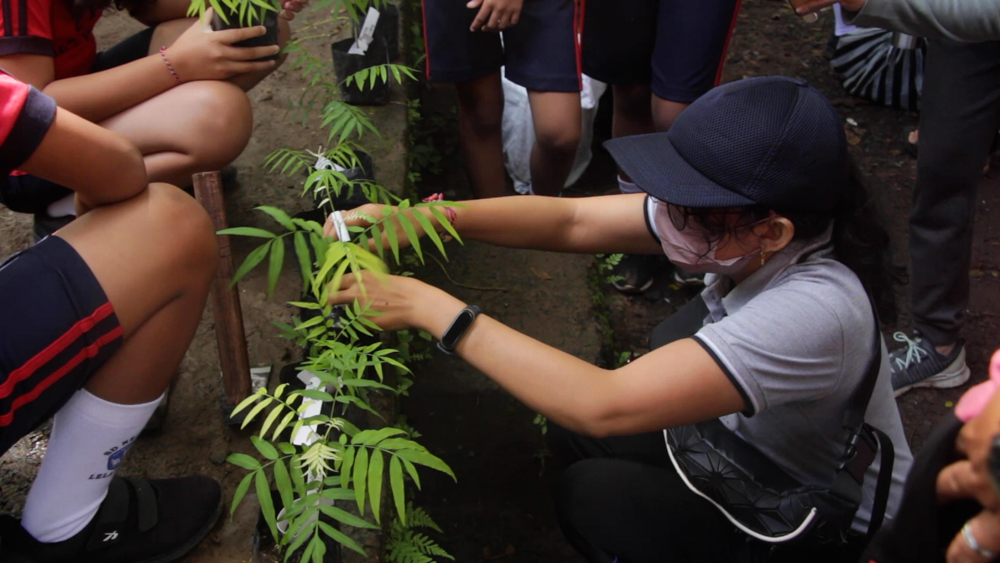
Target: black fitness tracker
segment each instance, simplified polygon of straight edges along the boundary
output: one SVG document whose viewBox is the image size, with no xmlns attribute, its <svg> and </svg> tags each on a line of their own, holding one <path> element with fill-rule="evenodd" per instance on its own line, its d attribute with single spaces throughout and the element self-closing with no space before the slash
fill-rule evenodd
<svg viewBox="0 0 1000 563">
<path fill-rule="evenodd" d="M 473 323 L 481 311 L 479 307 L 473 305 L 463 308 L 445 332 L 441 339 L 437 344 L 437 348 L 442 352 L 448 355 L 452 355 L 459 342 Z"/>
</svg>

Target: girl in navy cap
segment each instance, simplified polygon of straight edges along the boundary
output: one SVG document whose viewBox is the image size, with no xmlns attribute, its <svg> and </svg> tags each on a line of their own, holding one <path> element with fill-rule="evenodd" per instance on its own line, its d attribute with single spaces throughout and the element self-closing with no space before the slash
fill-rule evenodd
<svg viewBox="0 0 1000 563">
<path fill-rule="evenodd" d="M 654 332 L 649 353 L 614 371 L 600 368 L 516 332 L 439 289 L 412 278 L 366 279 L 366 296 L 349 276 L 331 302 L 370 301 L 379 325 L 388 330 L 415 327 L 427 331 L 533 409 L 560 425 L 553 448 L 570 463 L 557 493 L 557 509 L 566 538 L 591 562 L 733 561 L 784 554 L 802 561 L 858 553 L 875 513 L 876 469 L 862 469 L 864 500 L 842 531 L 845 542 L 802 558 L 803 544 L 773 551 L 749 528 L 739 525 L 691 487 L 674 466 L 665 443 L 665 429 L 716 419 L 800 483 L 829 488 L 845 445 L 844 414 L 870 367 L 875 384 L 863 419 L 884 431 L 895 447 L 886 514 L 893 516 L 911 459 L 890 385 L 889 368 L 866 291 L 885 315 L 893 312 L 887 235 L 874 218 L 869 197 L 850 163 L 840 117 L 820 92 L 801 81 L 770 76 L 717 87 L 689 107 L 669 132 L 617 139 L 606 145 L 621 167 L 647 193 L 580 199 L 525 198 L 475 201 L 452 211 L 453 225 L 463 237 L 504 246 L 587 253 L 663 253 L 685 270 L 707 272 L 705 291 Z M 383 208 L 372 204 L 362 211 L 378 218 Z"/>
</svg>

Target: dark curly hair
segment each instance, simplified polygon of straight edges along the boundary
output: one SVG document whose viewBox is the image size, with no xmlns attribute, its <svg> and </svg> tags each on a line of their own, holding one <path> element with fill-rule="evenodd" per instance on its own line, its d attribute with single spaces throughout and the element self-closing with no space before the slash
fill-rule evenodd
<svg viewBox="0 0 1000 563">
<path fill-rule="evenodd" d="M 708 242 L 714 245 L 728 235 L 733 235 L 755 223 L 767 219 L 773 212 L 790 220 L 795 227 L 794 240 L 804 240 L 821 236 L 833 222 L 832 241 L 836 259 L 853 271 L 874 299 L 882 322 L 891 324 L 897 320 L 894 286 L 905 281 L 905 271 L 892 263 L 889 236 L 883 225 L 877 204 L 868 190 L 856 165 L 852 160 L 848 181 L 839 204 L 831 211 L 806 213 L 759 206 L 725 209 L 679 207 L 671 206 L 671 217 L 677 229 L 682 229 L 690 223 L 701 227 Z M 738 216 L 734 222 L 732 215 Z"/>
</svg>

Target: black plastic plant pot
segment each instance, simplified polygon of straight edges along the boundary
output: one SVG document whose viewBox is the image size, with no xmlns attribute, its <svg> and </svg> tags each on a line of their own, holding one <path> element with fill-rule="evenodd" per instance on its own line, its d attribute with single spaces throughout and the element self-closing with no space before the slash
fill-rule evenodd
<svg viewBox="0 0 1000 563">
<path fill-rule="evenodd" d="M 378 21 L 374 30 L 373 36 L 376 41 L 380 40 L 385 42 L 390 60 L 394 61 L 398 60 L 400 55 L 399 46 L 399 22 L 400 20 L 398 7 L 387 2 L 376 8 L 380 12 Z M 352 22 L 353 35 L 357 37 L 364 22 L 364 16 L 362 16 L 361 22 Z"/>
<path fill-rule="evenodd" d="M 374 86 L 367 80 L 364 85 L 364 89 L 359 88 L 356 83 L 346 84 L 345 80 L 357 72 L 368 68 L 389 63 L 388 49 L 384 38 L 375 37 L 362 56 L 348 53 L 355 40 L 351 38 L 332 43 L 332 50 L 334 67 L 342 100 L 349 104 L 359 106 L 376 106 L 388 104 L 390 95 L 390 86 L 388 81 L 384 81 L 380 78 L 376 80 Z"/>
<path fill-rule="evenodd" d="M 248 26 L 242 25 L 238 12 L 225 7 L 228 23 L 222 19 L 218 13 L 214 13 L 211 25 L 214 31 L 259 25 L 264 25 L 266 32 L 263 36 L 256 37 L 232 44 L 238 47 L 259 47 L 279 44 L 278 12 L 274 10 L 265 10 L 263 16 L 263 22 L 257 21 L 249 22 Z M 255 60 L 278 60 L 279 53 L 271 56 L 264 57 Z"/>
</svg>

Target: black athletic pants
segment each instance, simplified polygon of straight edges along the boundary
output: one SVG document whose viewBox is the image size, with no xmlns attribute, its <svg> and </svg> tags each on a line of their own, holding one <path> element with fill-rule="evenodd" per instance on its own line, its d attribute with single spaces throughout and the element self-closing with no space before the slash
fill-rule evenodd
<svg viewBox="0 0 1000 563">
<path fill-rule="evenodd" d="M 964 311 L 969 301 L 969 280 L 977 186 L 992 142 L 1000 126 L 1000 42 L 962 44 L 947 40 L 930 40 L 928 47 L 924 84 L 922 93 L 918 169 L 910 220 L 910 246 L 912 265 L 912 310 L 915 327 L 935 345 L 946 345 L 957 341 L 965 318 Z"/>
<path fill-rule="evenodd" d="M 693 563 L 820 562 L 855 563 L 863 545 L 859 541 L 841 549 L 827 548 L 815 550 L 799 547 L 785 547 L 772 551 L 769 546 L 751 539 L 730 524 L 712 504 L 690 491 L 678 476 L 669 459 L 662 432 L 597 439 L 579 435 L 550 424 L 550 445 L 556 457 L 567 466 L 555 492 L 557 516 L 563 532 L 569 543 L 591 563 L 642 563 L 689 562 Z M 700 297 L 684 307 L 654 330 L 649 347 L 655 348 L 681 338 L 692 336 L 702 325 L 707 309 Z"/>
</svg>

